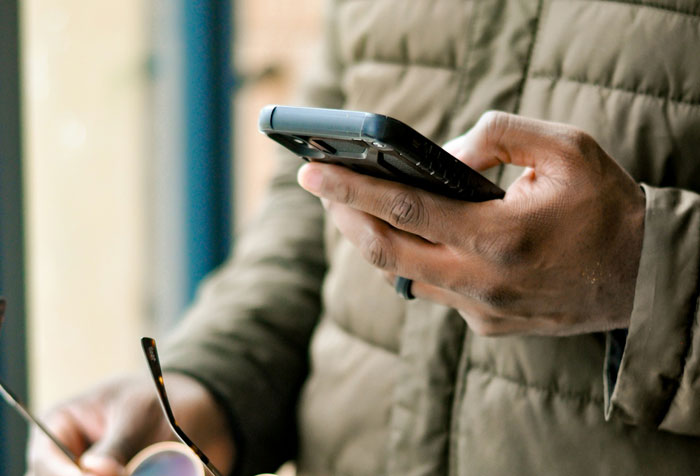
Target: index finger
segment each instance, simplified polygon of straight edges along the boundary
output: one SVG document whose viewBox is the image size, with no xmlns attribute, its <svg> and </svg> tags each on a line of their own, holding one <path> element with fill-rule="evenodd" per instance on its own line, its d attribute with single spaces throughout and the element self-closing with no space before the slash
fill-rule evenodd
<svg viewBox="0 0 700 476">
<path fill-rule="evenodd" d="M 32 428 L 29 444 L 28 456 L 29 472 L 34 476 L 77 476 L 83 474 L 80 468 L 72 461 L 45 435 L 37 428 Z M 74 454 L 79 455 L 85 450 L 87 445 L 80 431 L 75 426 L 67 414 L 61 413 L 47 419 L 47 424 L 51 430 Z"/>
<path fill-rule="evenodd" d="M 462 230 L 469 220 L 476 224 L 486 214 L 484 210 L 493 206 L 492 202 L 473 203 L 448 198 L 406 185 L 357 173 L 341 166 L 317 163 L 304 164 L 299 171 L 298 178 L 300 185 L 308 191 L 320 197 L 355 208 L 383 220 L 396 228 L 422 237 L 434 243 L 455 243 L 460 238 L 455 235 L 455 223 L 459 223 Z"/>
</svg>

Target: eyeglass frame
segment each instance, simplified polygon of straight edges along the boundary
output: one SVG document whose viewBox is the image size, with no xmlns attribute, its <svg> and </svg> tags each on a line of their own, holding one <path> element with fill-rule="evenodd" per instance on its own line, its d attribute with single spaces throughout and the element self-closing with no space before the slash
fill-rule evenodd
<svg viewBox="0 0 700 476">
<path fill-rule="evenodd" d="M 149 337 L 143 337 L 141 341 L 143 350 L 154 382 L 159 400 L 169 425 L 175 434 L 197 457 L 212 476 L 222 476 L 221 472 L 215 467 L 204 453 L 187 435 L 176 422 L 172 409 L 169 403 L 159 360 L 155 340 Z M 48 429 L 9 388 L 0 378 L 0 396 L 15 410 L 19 413 L 21 417 L 31 425 L 34 425 L 60 449 L 62 453 L 70 459 L 79 469 L 83 470 L 79 458 L 62 443 L 59 438 Z M 7 303 L 5 298 L 0 297 L 0 331 L 4 320 Z"/>
</svg>

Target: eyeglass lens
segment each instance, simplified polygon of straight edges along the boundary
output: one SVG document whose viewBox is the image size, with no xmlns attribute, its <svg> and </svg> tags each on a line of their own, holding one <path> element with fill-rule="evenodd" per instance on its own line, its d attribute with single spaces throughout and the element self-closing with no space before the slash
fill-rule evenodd
<svg viewBox="0 0 700 476">
<path fill-rule="evenodd" d="M 130 476 L 199 476 L 203 474 L 201 464 L 194 462 L 186 455 L 181 452 L 175 451 L 168 450 L 161 451 L 150 456 L 139 464 L 130 474 Z M 199 468 L 194 465 L 199 464 Z"/>
</svg>

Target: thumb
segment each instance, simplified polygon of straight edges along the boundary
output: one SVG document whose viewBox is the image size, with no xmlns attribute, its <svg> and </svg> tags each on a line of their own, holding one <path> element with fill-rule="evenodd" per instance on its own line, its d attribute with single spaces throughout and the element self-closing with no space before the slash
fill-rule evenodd
<svg viewBox="0 0 700 476">
<path fill-rule="evenodd" d="M 502 163 L 527 167 L 541 171 L 558 165 L 559 160 L 550 160 L 567 156 L 566 150 L 576 145 L 575 138 L 582 136 L 581 131 L 565 124 L 543 121 L 498 111 L 490 111 L 483 114 L 475 126 L 465 134 L 447 143 L 445 148 L 463 162 L 478 170 L 483 170 Z"/>
<path fill-rule="evenodd" d="M 475 129 L 473 129 L 462 135 L 452 139 L 446 143 L 442 145 L 443 149 L 471 168 L 479 172 L 484 171 L 500 163 L 494 156 L 488 156 L 476 149 L 476 142 L 473 138 Z"/>
</svg>

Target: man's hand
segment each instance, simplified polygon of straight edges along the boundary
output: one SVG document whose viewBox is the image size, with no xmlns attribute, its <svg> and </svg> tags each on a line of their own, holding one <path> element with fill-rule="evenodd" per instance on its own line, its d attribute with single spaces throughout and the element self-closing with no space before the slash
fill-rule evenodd
<svg viewBox="0 0 700 476">
<path fill-rule="evenodd" d="M 36 429 L 32 430 L 28 452 L 28 475 L 33 476 L 77 476 L 83 474 L 106 476 L 122 476 L 127 462 L 140 450 L 153 443 L 175 438 L 165 420 L 152 382 L 147 379 L 119 379 L 110 382 L 53 410 L 44 420 L 49 429 L 76 455 L 80 457 L 82 472 L 46 437 Z M 233 463 L 233 442 L 226 426 L 226 419 L 206 389 L 196 381 L 187 376 L 176 374 L 165 374 L 165 380 L 173 409 L 179 424 L 225 474 L 229 472 Z"/>
<path fill-rule="evenodd" d="M 390 277 L 400 275 L 414 280 L 412 294 L 457 308 L 473 330 L 482 335 L 526 334 L 567 335 L 627 327 L 631 313 L 644 227 L 645 197 L 640 187 L 588 134 L 567 125 L 533 120 L 500 112 L 486 113 L 471 131 L 446 145 L 447 150 L 477 171 L 503 163 L 527 167 L 524 172 L 508 189 L 503 200 L 474 203 L 453 200 L 393 182 L 360 175 L 342 167 L 313 163 L 303 166 L 299 173 L 299 184 L 322 199 L 339 230 L 360 249 L 366 259 Z"/>
</svg>

